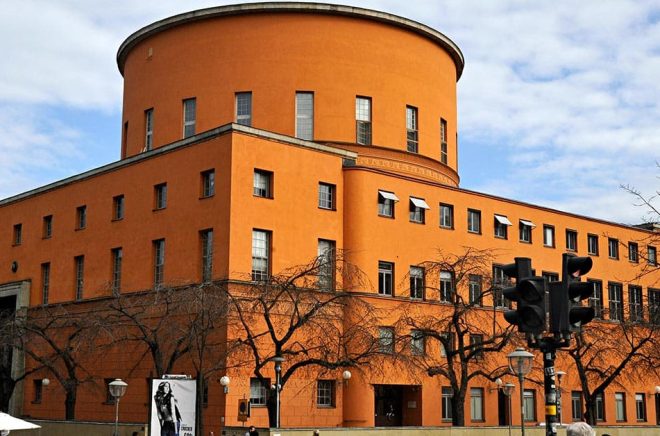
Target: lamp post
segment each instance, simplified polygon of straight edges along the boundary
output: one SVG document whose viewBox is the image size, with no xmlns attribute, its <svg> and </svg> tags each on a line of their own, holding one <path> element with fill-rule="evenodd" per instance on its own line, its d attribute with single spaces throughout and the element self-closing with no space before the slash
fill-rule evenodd
<svg viewBox="0 0 660 436">
<path fill-rule="evenodd" d="M 281 356 L 277 356 L 272 359 L 275 363 L 276 383 L 275 390 L 276 388 L 276 428 L 280 428 L 280 401 L 281 381 L 281 377 L 282 363 L 285 359 Z"/>
<path fill-rule="evenodd" d="M 530 353 L 519 347 L 513 352 L 508 355 L 509 367 L 512 373 L 518 376 L 519 380 L 520 388 L 521 426 L 521 434 L 525 436 L 524 417 L 524 376 L 530 372 L 532 366 L 533 354 Z"/>
<path fill-rule="evenodd" d="M 508 428 L 509 436 L 511 436 L 511 422 L 512 418 L 511 405 L 511 396 L 515 387 L 515 385 L 511 383 L 506 383 L 506 384 L 502 386 L 502 390 L 505 396 L 507 397 L 508 405 L 507 410 L 508 408 Z"/>
<path fill-rule="evenodd" d="M 125 394 L 128 385 L 120 379 L 116 379 L 109 383 L 109 387 L 110 393 L 115 399 L 116 410 L 115 419 L 115 425 L 114 436 L 119 436 L 118 427 L 118 414 L 120 398 Z"/>
<path fill-rule="evenodd" d="M 555 373 L 557 380 L 557 406 L 559 418 L 559 425 L 562 426 L 563 416 L 562 399 L 562 395 L 561 382 L 564 375 L 566 375 L 566 372 L 560 370 Z"/>
</svg>

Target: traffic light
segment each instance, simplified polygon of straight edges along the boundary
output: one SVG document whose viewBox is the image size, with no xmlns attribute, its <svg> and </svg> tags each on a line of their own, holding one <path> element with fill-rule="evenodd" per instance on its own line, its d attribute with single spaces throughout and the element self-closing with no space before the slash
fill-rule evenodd
<svg viewBox="0 0 660 436">
<path fill-rule="evenodd" d="M 249 399 L 239 399 L 238 406 L 238 421 L 244 422 L 247 421 L 250 416 L 251 409 Z"/>
<path fill-rule="evenodd" d="M 562 258 L 562 277 L 561 282 L 550 283 L 551 315 L 551 329 L 553 333 L 569 333 L 575 331 L 579 331 L 581 326 L 591 321 L 595 315 L 594 307 L 583 307 L 580 302 L 587 299 L 594 294 L 594 284 L 589 282 L 580 282 L 580 277 L 591 270 L 593 263 L 591 257 L 579 257 L 565 252 Z"/>
<path fill-rule="evenodd" d="M 515 286 L 506 288 L 503 291 L 504 298 L 517 303 L 517 308 L 514 310 L 508 310 L 504 313 L 504 317 L 510 324 L 517 325 L 519 332 L 530 333 L 536 335 L 542 334 L 546 329 L 545 295 L 546 287 L 544 278 L 533 276 L 531 265 L 531 259 L 527 258 L 515 258 L 515 263 L 506 265 L 502 267 L 504 274 L 516 280 Z"/>
</svg>

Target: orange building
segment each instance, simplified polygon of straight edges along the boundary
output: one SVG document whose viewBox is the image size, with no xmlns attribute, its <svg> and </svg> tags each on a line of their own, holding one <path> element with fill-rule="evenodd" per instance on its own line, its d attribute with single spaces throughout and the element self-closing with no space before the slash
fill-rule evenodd
<svg viewBox="0 0 660 436">
<path fill-rule="evenodd" d="M 658 267 L 652 230 L 625 226 L 459 188 L 456 85 L 464 66 L 463 54 L 447 36 L 422 24 L 382 12 L 344 6 L 306 3 L 266 3 L 216 7 L 182 14 L 153 23 L 127 37 L 116 57 L 124 82 L 121 160 L 0 201 L 0 294 L 4 307 L 32 307 L 105 298 L 113 292 L 129 293 L 163 284 L 193 284 L 211 278 L 239 280 L 247 274 L 267 275 L 308 261 L 326 246 L 344 250 L 374 285 L 362 290 L 376 306 L 388 308 L 412 298 L 406 281 L 412 268 L 442 252 L 451 253 L 466 247 L 492 251 L 496 268 L 518 256 L 531 257 L 537 271 L 552 279 L 560 273 L 562 252 L 594 257 L 594 266 L 587 277 L 599 285 L 592 304 L 605 309 L 604 323 L 617 323 L 619 308 L 660 303 L 660 293 L 648 276 L 638 277 L 640 269 Z M 354 372 L 349 383 L 343 383 L 340 370 L 324 389 L 302 378 L 281 393 L 283 427 L 404 425 L 433 426 L 451 425 L 446 409 L 446 379 L 425 376 L 417 381 L 392 371 L 378 380 Z M 659 418 L 658 379 L 605 390 L 597 418 L 606 424 L 655 425 Z M 252 422 L 267 427 L 268 417 L 251 390 L 250 369 L 233 372 L 230 392 L 224 396 L 216 380 L 210 381 L 207 428 L 238 424 L 236 413 L 239 398 L 253 397 Z M 33 383 L 29 377 L 13 397 L 14 410 L 33 417 L 62 418 L 64 405 L 56 381 L 42 391 L 40 372 Z M 503 425 L 504 399 L 489 380 L 476 378 L 471 383 L 466 403 L 466 425 Z M 124 421 L 146 422 L 148 390 L 142 381 L 149 371 L 128 375 L 124 368 L 108 366 L 105 377 L 123 376 L 131 387 L 122 403 Z M 114 411 L 102 390 L 81 389 L 76 418 L 112 420 Z M 580 384 L 576 374 L 566 367 L 563 422 L 581 418 Z M 544 421 L 543 390 L 537 386 L 529 391 L 530 425 Z M 431 311 L 444 303 L 429 294 L 412 303 Z M 503 305 L 490 301 L 483 307 L 500 320 Z M 385 419 L 384 404 L 392 405 L 393 415 Z M 331 397 L 326 405 L 317 403 L 326 393 Z M 129 355 L 120 365 L 132 366 Z"/>
</svg>

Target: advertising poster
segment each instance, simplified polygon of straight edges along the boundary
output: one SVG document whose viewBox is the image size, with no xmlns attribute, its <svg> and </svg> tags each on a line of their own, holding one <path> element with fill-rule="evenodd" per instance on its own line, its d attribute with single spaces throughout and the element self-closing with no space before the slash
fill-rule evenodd
<svg viewBox="0 0 660 436">
<path fill-rule="evenodd" d="M 196 381 L 188 379 L 153 379 L 152 384 L 151 407 L 151 420 L 149 430 L 149 436 L 195 436 L 195 414 L 196 392 Z"/>
</svg>

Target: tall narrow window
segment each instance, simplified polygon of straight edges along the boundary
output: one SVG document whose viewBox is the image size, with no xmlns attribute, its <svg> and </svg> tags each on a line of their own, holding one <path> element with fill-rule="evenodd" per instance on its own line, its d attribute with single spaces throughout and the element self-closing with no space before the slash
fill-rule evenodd
<svg viewBox="0 0 660 436">
<path fill-rule="evenodd" d="M 442 421 L 446 422 L 450 422 L 453 418 L 452 407 L 453 389 L 450 387 L 442 387 Z"/>
<path fill-rule="evenodd" d="M 625 397 L 625 393 L 621 392 L 617 392 L 615 395 L 615 403 L 616 421 L 626 421 L 626 412 Z"/>
<path fill-rule="evenodd" d="M 410 222 L 424 224 L 425 222 L 425 211 L 430 208 L 424 199 L 414 197 L 410 197 L 409 214 Z"/>
<path fill-rule="evenodd" d="M 215 173 L 214 169 L 210 169 L 201 173 L 201 198 L 207 198 L 213 196 L 215 192 Z"/>
<path fill-rule="evenodd" d="M 630 321 L 634 322 L 638 322 L 643 321 L 642 291 L 642 286 L 629 285 L 629 315 Z"/>
<path fill-rule="evenodd" d="M 454 291 L 453 278 L 453 274 L 449 271 L 440 271 L 440 293 L 439 297 L 441 302 L 452 302 L 452 296 Z"/>
<path fill-rule="evenodd" d="M 425 341 L 425 337 L 423 332 L 418 330 L 413 330 L 411 333 L 411 353 L 414 355 L 421 356 L 425 355 L 426 350 Z"/>
<path fill-rule="evenodd" d="M 22 242 L 22 224 L 15 224 L 13 227 L 13 245 L 20 245 Z"/>
<path fill-rule="evenodd" d="M 472 353 L 472 358 L 476 360 L 482 360 L 484 356 L 483 351 L 483 334 L 470 334 L 469 339 L 469 343 L 470 351 L 468 352 Z"/>
<path fill-rule="evenodd" d="M 167 183 L 162 183 L 154 186 L 154 209 L 158 210 L 159 209 L 163 209 L 167 207 Z"/>
<path fill-rule="evenodd" d="M 594 308 L 595 314 L 595 318 L 602 319 L 603 305 L 603 286 L 601 280 L 588 280 L 588 282 L 593 283 L 594 291 L 591 297 L 589 297 L 589 306 Z"/>
<path fill-rule="evenodd" d="M 318 207 L 322 209 L 334 210 L 335 208 L 336 186 L 331 184 L 320 182 L 318 188 Z"/>
<path fill-rule="evenodd" d="M 76 229 L 79 230 L 86 228 L 87 214 L 86 215 L 87 210 L 86 205 L 81 206 L 77 207 L 76 212 Z"/>
<path fill-rule="evenodd" d="M 378 212 L 379 216 L 394 218 L 395 203 L 399 201 L 399 198 L 392 192 L 378 190 Z"/>
<path fill-rule="evenodd" d="M 503 289 L 506 287 L 511 286 L 511 281 L 508 276 L 505 275 L 502 267 L 497 265 L 493 265 L 493 304 L 495 308 L 502 307 L 506 307 L 506 304 L 503 293 Z"/>
<path fill-rule="evenodd" d="M 623 321 L 623 312 L 622 289 L 622 285 L 618 283 L 614 283 L 610 282 L 608 285 L 609 291 L 609 314 L 611 320 L 619 321 Z"/>
<path fill-rule="evenodd" d="M 411 266 L 409 271 L 410 285 L 410 297 L 413 299 L 418 299 L 423 300 L 425 297 L 425 272 L 424 268 L 415 266 Z"/>
<path fill-rule="evenodd" d="M 523 397 L 523 412 L 524 420 L 529 422 L 532 421 L 536 421 L 536 413 L 535 394 L 534 390 L 525 389 Z"/>
<path fill-rule="evenodd" d="M 43 216 L 43 221 L 42 236 L 44 239 L 48 239 L 52 237 L 53 223 L 53 215 Z"/>
<path fill-rule="evenodd" d="M 196 131 L 196 98 L 191 98 L 189 99 L 183 100 L 183 137 L 186 138 L 195 135 Z"/>
<path fill-rule="evenodd" d="M 469 275 L 469 300 L 470 304 L 477 306 L 482 306 L 482 275 Z"/>
<path fill-rule="evenodd" d="M 313 140 L 314 114 L 314 94 L 310 92 L 296 92 L 296 137 L 305 140 Z"/>
<path fill-rule="evenodd" d="M 394 264 L 390 262 L 379 261 L 378 266 L 378 272 L 379 294 L 384 295 L 393 296 L 393 282 Z"/>
<path fill-rule="evenodd" d="M 145 111 L 145 143 L 144 150 L 151 150 L 153 147 L 153 135 L 154 113 L 154 109 L 152 108 Z"/>
<path fill-rule="evenodd" d="M 468 221 L 467 226 L 468 232 L 473 233 L 481 233 L 480 221 L 481 219 L 481 212 L 477 210 L 472 209 L 468 209 L 467 214 L 467 219 Z"/>
<path fill-rule="evenodd" d="M 573 230 L 568 230 L 567 228 L 566 233 L 566 249 L 569 251 L 577 251 L 577 232 Z"/>
<path fill-rule="evenodd" d="M 571 394 L 572 416 L 573 421 L 581 421 L 583 416 L 582 395 L 581 391 L 572 391 Z"/>
<path fill-rule="evenodd" d="M 261 170 L 255 169 L 253 175 L 253 195 L 257 197 L 268 198 L 272 198 L 272 179 L 273 173 L 268 171 Z"/>
<path fill-rule="evenodd" d="M 605 421 L 605 411 L 604 398 L 602 393 L 597 395 L 596 396 L 596 400 L 595 398 L 596 406 L 596 421 Z"/>
<path fill-rule="evenodd" d="M 418 153 L 418 117 L 417 108 L 410 106 L 406 106 L 406 117 L 407 139 L 407 152 Z"/>
<path fill-rule="evenodd" d="M 599 253 L 599 251 L 598 236 L 593 234 L 588 234 L 587 237 L 587 246 L 588 254 L 597 256 Z"/>
<path fill-rule="evenodd" d="M 371 98 L 365 97 L 356 97 L 356 143 L 364 145 L 372 145 L 371 101 Z"/>
<path fill-rule="evenodd" d="M 120 220 L 124 218 L 125 207 L 124 195 L 119 195 L 114 197 L 113 198 L 113 220 Z"/>
<path fill-rule="evenodd" d="M 649 265 L 656 266 L 657 264 L 657 255 L 656 248 L 652 246 L 648 246 L 647 253 L 647 261 Z"/>
<path fill-rule="evenodd" d="M 267 231 L 254 229 L 252 233 L 252 281 L 263 281 L 269 278 L 270 265 L 271 233 Z"/>
<path fill-rule="evenodd" d="M 49 297 L 50 277 L 50 263 L 42 263 L 41 266 L 41 274 L 42 284 L 41 288 L 42 294 L 42 304 L 48 304 Z"/>
<path fill-rule="evenodd" d="M 379 327 L 379 348 L 381 353 L 392 354 L 394 351 L 394 328 L 390 327 Z"/>
<path fill-rule="evenodd" d="M 440 137 L 441 141 L 440 158 L 441 163 L 446 164 L 448 160 L 447 129 L 447 121 L 441 118 L 440 125 Z"/>
<path fill-rule="evenodd" d="M 118 295 L 121 290 L 122 260 L 123 262 L 123 251 L 121 247 L 118 247 L 111 250 L 112 262 L 112 268 L 111 283 L 112 291 L 113 295 Z"/>
<path fill-rule="evenodd" d="M 78 301 L 83 299 L 84 281 L 84 256 L 81 255 L 74 258 L 75 278 L 75 299 Z"/>
<path fill-rule="evenodd" d="M 123 126 L 122 143 L 122 152 L 121 156 L 123 159 L 126 155 L 126 151 L 128 140 L 128 136 L 129 122 L 125 121 Z"/>
<path fill-rule="evenodd" d="M 619 242 L 618 239 L 612 238 L 608 238 L 608 252 L 609 258 L 618 260 L 619 256 L 619 245 L 618 247 Z"/>
<path fill-rule="evenodd" d="M 165 239 L 160 239 L 153 241 L 154 264 L 154 279 L 153 281 L 154 285 L 154 289 L 158 289 L 162 286 L 164 277 L 165 255 Z"/>
<path fill-rule="evenodd" d="M 252 126 L 252 92 L 242 92 L 240 93 L 236 93 L 236 123 L 247 126 Z"/>
<path fill-rule="evenodd" d="M 649 320 L 652 324 L 656 325 L 660 325 L 660 289 L 648 288 L 648 300 Z"/>
<path fill-rule="evenodd" d="M 440 203 L 439 208 L 440 206 L 440 227 L 448 229 L 453 229 L 454 214 L 454 210 L 453 205 Z"/>
<path fill-rule="evenodd" d="M 554 226 L 550 225 L 544 225 L 543 228 L 543 242 L 544 246 L 549 247 L 555 247 L 555 230 Z"/>
<path fill-rule="evenodd" d="M 319 266 L 318 275 L 318 285 L 321 290 L 331 290 L 334 288 L 335 280 L 335 256 L 336 252 L 335 247 L 335 241 L 320 239 L 319 238 L 317 250 Z"/>
<path fill-rule="evenodd" d="M 628 247 L 628 257 L 630 262 L 637 263 L 639 262 L 639 255 L 638 244 L 633 242 L 629 242 Z"/>
<path fill-rule="evenodd" d="M 484 395 L 483 388 L 470 388 L 470 405 L 471 421 L 484 421 Z"/>
<path fill-rule="evenodd" d="M 200 232 L 201 244 L 201 257 L 202 269 L 201 273 L 203 282 L 208 282 L 212 280 L 213 256 L 213 229 L 208 229 Z"/>
<path fill-rule="evenodd" d="M 636 413 L 636 418 L 638 422 L 643 422 L 647 421 L 646 406 L 646 401 L 644 393 L 635 393 L 635 399 L 636 407 L 635 405 Z"/>
</svg>

